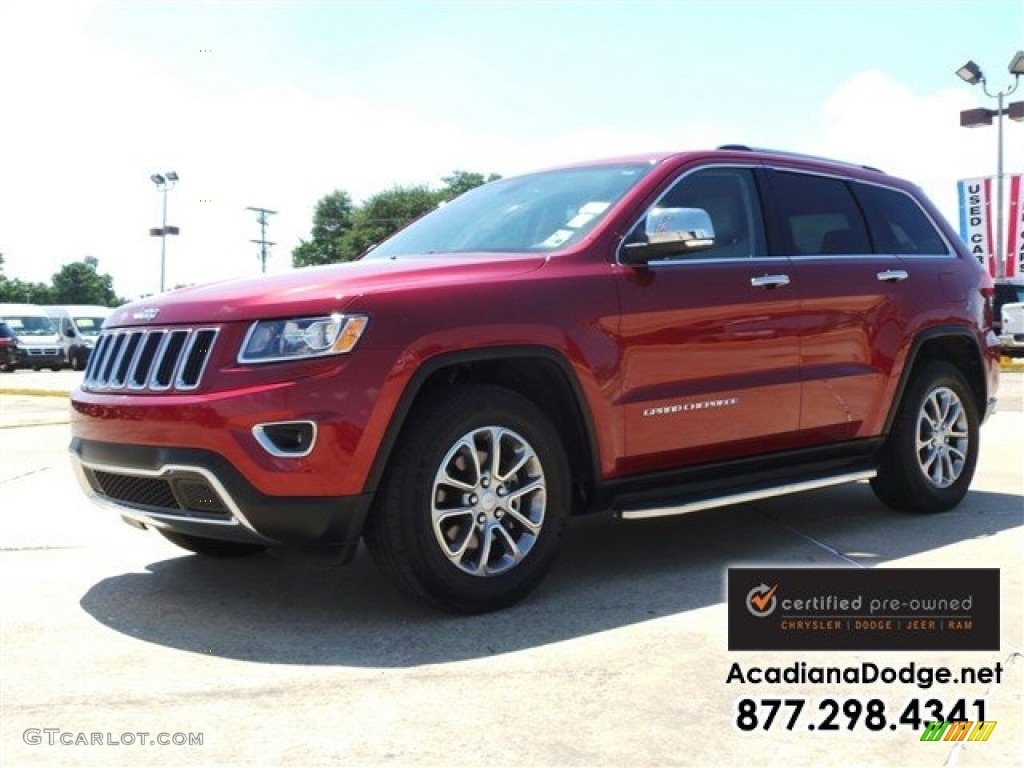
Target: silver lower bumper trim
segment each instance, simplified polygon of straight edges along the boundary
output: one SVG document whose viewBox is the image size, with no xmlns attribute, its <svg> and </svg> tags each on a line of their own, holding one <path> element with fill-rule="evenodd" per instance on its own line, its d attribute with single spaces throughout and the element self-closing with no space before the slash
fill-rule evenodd
<svg viewBox="0 0 1024 768">
<path fill-rule="evenodd" d="M 214 474 L 202 467 L 177 464 L 164 465 L 156 469 L 149 469 L 85 462 L 75 453 L 71 451 L 70 456 L 73 469 L 80 486 L 90 500 L 102 507 L 114 510 L 124 517 L 158 527 L 172 523 L 186 523 L 191 525 L 228 526 L 241 526 L 262 540 L 266 540 L 249 522 L 227 490 Z M 162 478 L 181 472 L 199 475 L 215 490 L 230 512 L 230 517 L 223 519 L 212 519 L 165 512 L 139 509 L 97 493 L 86 476 L 85 469 L 120 475 L 147 478 Z"/>
</svg>

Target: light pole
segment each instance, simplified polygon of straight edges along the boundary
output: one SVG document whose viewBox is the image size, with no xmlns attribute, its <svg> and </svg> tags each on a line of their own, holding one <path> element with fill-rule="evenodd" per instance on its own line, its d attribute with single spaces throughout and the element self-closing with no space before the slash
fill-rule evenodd
<svg viewBox="0 0 1024 768">
<path fill-rule="evenodd" d="M 149 177 L 163 194 L 162 209 L 162 228 L 150 228 L 150 235 L 161 237 L 160 289 L 161 293 L 165 291 L 166 235 L 178 235 L 180 230 L 177 226 L 167 226 L 167 196 L 169 191 L 179 180 L 178 174 L 172 170 L 164 174 L 154 173 Z"/>
<path fill-rule="evenodd" d="M 994 116 L 997 121 L 997 160 L 996 243 L 995 262 L 997 279 L 1005 279 L 1005 266 L 1003 210 L 1003 116 L 1005 115 L 1016 121 L 1024 121 L 1024 102 L 1009 103 L 1004 109 L 1004 98 L 1014 93 L 1019 83 L 1019 78 L 1024 72 L 1024 51 L 1018 51 L 1011 60 L 1008 66 L 1008 72 L 1015 78 L 1010 86 L 993 94 L 989 92 L 986 79 L 981 69 L 971 59 L 956 71 L 957 76 L 972 86 L 981 83 L 983 91 L 988 97 L 997 99 L 997 110 L 983 108 L 961 111 L 960 116 L 961 127 L 977 127 L 991 124 Z"/>
</svg>

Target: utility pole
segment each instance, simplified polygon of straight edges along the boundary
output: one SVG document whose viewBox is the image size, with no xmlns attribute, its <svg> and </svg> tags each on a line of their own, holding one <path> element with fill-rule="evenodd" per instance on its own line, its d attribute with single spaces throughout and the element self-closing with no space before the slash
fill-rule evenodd
<svg viewBox="0 0 1024 768">
<path fill-rule="evenodd" d="M 260 255 L 262 272 L 266 274 L 266 267 L 268 255 L 268 247 L 277 244 L 266 240 L 266 231 L 269 216 L 277 214 L 277 212 L 272 210 L 255 207 L 247 207 L 247 209 L 257 213 L 261 231 L 261 236 L 259 240 L 250 240 L 250 242 L 260 245 Z"/>
</svg>

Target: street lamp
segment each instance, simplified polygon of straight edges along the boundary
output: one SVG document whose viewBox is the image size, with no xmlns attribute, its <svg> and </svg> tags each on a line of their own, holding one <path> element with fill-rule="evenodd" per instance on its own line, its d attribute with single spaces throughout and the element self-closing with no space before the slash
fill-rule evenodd
<svg viewBox="0 0 1024 768">
<path fill-rule="evenodd" d="M 150 179 L 163 194 L 162 215 L 162 228 L 150 228 L 150 235 L 161 238 L 160 290 L 161 294 L 165 289 L 166 237 L 166 235 L 178 235 L 180 231 L 177 226 L 167 226 L 167 196 L 169 191 L 179 180 L 178 174 L 172 170 L 161 174 L 157 173 L 151 174 Z"/>
<path fill-rule="evenodd" d="M 960 115 L 960 123 L 962 127 L 978 127 L 991 124 L 994 117 L 997 122 L 997 160 L 996 245 L 995 262 L 997 279 L 1005 278 L 1004 232 L 1003 223 L 1003 115 L 1009 116 L 1011 120 L 1024 121 L 1024 102 L 1009 103 L 1004 109 L 1004 98 L 1015 92 L 1019 82 L 1019 78 L 1024 72 L 1024 51 L 1018 51 L 1011 60 L 1008 66 L 1008 71 L 1014 78 L 1012 85 L 994 94 L 989 92 L 986 78 L 978 65 L 970 60 L 956 71 L 957 76 L 970 85 L 981 84 L 984 92 L 988 97 L 997 99 L 997 109 L 980 108 L 962 111 Z"/>
</svg>

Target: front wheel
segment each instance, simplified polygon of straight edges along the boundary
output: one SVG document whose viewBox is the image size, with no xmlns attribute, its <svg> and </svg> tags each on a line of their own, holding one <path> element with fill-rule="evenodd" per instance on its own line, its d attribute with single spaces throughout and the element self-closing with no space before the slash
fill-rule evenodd
<svg viewBox="0 0 1024 768">
<path fill-rule="evenodd" d="M 496 386 L 471 386 L 424 401 L 401 436 L 380 489 L 378 501 L 364 533 L 368 549 L 383 572 L 402 589 L 446 609 L 470 614 L 503 608 L 523 598 L 542 580 L 554 557 L 570 501 L 567 457 L 555 430 L 540 408 L 519 394 Z"/>
<path fill-rule="evenodd" d="M 877 476 L 870 482 L 875 493 L 883 503 L 897 510 L 920 513 L 935 513 L 952 509 L 965 497 L 974 474 L 979 450 L 979 415 L 974 395 L 960 370 L 946 362 L 934 361 L 924 365 L 909 384 L 881 457 Z"/>
<path fill-rule="evenodd" d="M 159 530 L 160 534 L 169 541 L 186 550 L 194 553 L 210 557 L 225 558 L 247 556 L 261 553 L 267 549 L 264 545 L 244 542 L 238 542 L 204 538 L 171 531 Z"/>
</svg>

